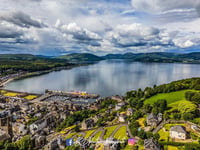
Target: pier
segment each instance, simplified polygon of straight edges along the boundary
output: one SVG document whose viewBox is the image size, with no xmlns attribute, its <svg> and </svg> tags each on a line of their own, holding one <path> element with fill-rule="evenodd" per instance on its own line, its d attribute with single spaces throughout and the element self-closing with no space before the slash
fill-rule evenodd
<svg viewBox="0 0 200 150">
<path fill-rule="evenodd" d="M 79 98 L 90 99 L 88 98 L 93 99 L 99 98 L 99 95 L 97 94 L 92 94 L 85 92 L 75 92 L 71 91 L 73 92 L 62 91 L 50 90 L 46 90 L 46 94 L 47 93 L 55 95 L 65 96 L 70 97 Z"/>
</svg>

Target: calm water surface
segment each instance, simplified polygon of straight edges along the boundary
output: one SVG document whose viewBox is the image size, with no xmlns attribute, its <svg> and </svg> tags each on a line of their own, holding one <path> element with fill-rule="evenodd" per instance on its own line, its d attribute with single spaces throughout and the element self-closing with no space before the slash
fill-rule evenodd
<svg viewBox="0 0 200 150">
<path fill-rule="evenodd" d="M 119 60 L 105 60 L 93 65 L 79 67 L 68 70 L 64 70 L 50 73 L 34 77 L 32 77 L 20 80 L 16 80 L 9 83 L 4 88 L 18 91 L 38 93 L 44 93 L 45 89 L 59 90 L 68 91 L 74 90 L 79 91 L 86 91 L 90 93 L 96 93 L 102 96 L 109 96 L 118 94 L 121 95 L 125 94 L 125 92 L 133 89 L 144 88 L 147 86 L 152 86 L 155 84 L 157 85 L 170 82 L 171 81 L 187 78 L 194 77 L 200 77 L 200 65 L 196 64 L 185 64 L 163 63 L 150 63 L 130 62 Z"/>
</svg>

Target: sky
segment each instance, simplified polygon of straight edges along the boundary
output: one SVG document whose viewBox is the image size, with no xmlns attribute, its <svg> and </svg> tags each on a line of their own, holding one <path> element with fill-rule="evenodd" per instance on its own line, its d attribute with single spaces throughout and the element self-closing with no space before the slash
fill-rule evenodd
<svg viewBox="0 0 200 150">
<path fill-rule="evenodd" d="M 38 55 L 57 56 L 72 53 L 92 53 L 98 55 L 104 55 L 110 53 L 122 53 L 131 52 L 135 53 L 158 52 L 200 52 L 200 0 L 118 0 L 0 0 L 0 54 L 27 53 Z"/>
</svg>

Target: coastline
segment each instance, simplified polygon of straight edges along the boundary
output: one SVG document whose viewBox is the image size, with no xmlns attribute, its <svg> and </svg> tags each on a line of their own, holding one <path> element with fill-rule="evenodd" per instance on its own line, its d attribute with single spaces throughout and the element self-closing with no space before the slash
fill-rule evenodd
<svg viewBox="0 0 200 150">
<path fill-rule="evenodd" d="M 23 79 L 35 76 L 37 76 L 49 73 L 54 71 L 58 71 L 71 69 L 77 67 L 89 65 L 90 64 L 74 64 L 74 65 L 63 67 L 59 67 L 53 68 L 49 70 L 40 71 L 32 72 L 27 72 L 24 74 L 22 74 L 16 77 L 12 77 L 7 80 L 0 83 L 0 89 L 1 89 L 7 84 L 12 81 L 17 80 Z"/>
</svg>

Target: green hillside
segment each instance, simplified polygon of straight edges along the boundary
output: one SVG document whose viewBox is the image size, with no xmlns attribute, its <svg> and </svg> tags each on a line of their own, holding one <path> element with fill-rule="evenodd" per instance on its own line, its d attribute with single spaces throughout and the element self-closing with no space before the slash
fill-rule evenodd
<svg viewBox="0 0 200 150">
<path fill-rule="evenodd" d="M 182 90 L 180 91 L 172 92 L 168 93 L 164 93 L 158 94 L 147 99 L 146 99 L 144 103 L 147 104 L 152 104 L 156 102 L 157 100 L 162 99 L 166 99 L 168 104 L 179 101 L 184 100 L 186 100 L 185 96 L 185 92 L 190 91 L 195 91 L 193 90 Z"/>
<path fill-rule="evenodd" d="M 3 75 L 15 73 L 20 70 L 23 71 L 31 71 L 29 72 L 36 71 L 40 71 L 52 69 L 56 67 L 65 67 L 71 65 L 73 65 L 62 59 L 56 59 L 43 56 L 38 56 L 27 54 L 0 54 L 0 73 Z"/>
</svg>

